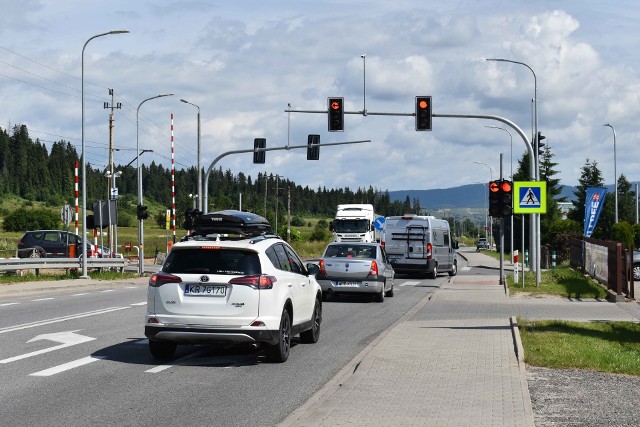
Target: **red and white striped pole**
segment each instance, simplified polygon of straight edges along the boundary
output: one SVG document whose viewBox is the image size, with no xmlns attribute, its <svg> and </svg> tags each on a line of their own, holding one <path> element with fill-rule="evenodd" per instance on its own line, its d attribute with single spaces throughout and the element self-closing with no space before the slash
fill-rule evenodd
<svg viewBox="0 0 640 427">
<path fill-rule="evenodd" d="M 75 203 L 75 233 L 77 236 L 78 232 L 78 213 L 79 209 L 78 198 L 78 162 L 76 159 L 75 163 L 74 172 L 74 181 Z"/>
<path fill-rule="evenodd" d="M 173 239 L 173 243 L 177 242 L 176 241 L 176 221 L 175 198 L 175 173 L 174 150 L 174 124 L 173 120 L 174 116 L 172 112 L 171 117 L 171 177 L 172 181 L 171 185 L 172 205 L 172 221 Z"/>
</svg>

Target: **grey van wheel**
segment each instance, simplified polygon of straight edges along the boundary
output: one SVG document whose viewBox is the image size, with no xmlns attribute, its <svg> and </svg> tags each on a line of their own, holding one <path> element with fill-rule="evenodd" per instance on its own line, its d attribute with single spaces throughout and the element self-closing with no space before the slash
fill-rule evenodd
<svg viewBox="0 0 640 427">
<path fill-rule="evenodd" d="M 455 276 L 457 273 L 457 262 L 455 261 L 454 260 L 453 265 L 451 271 L 448 272 L 449 276 Z"/>
<path fill-rule="evenodd" d="M 433 269 L 431 273 L 431 279 L 436 279 L 438 274 L 437 265 L 434 265 Z"/>
</svg>

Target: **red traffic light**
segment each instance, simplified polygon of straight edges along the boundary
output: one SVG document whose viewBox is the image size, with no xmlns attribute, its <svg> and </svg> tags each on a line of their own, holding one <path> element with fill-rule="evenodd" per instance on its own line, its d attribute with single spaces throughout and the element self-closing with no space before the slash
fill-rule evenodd
<svg viewBox="0 0 640 427">
<path fill-rule="evenodd" d="M 510 181 L 502 181 L 501 184 L 501 190 L 506 193 L 510 193 L 512 189 L 512 185 Z"/>
<path fill-rule="evenodd" d="M 493 193 L 495 193 L 499 191 L 500 190 L 499 183 L 496 181 L 491 181 L 489 185 L 489 190 Z"/>
<path fill-rule="evenodd" d="M 428 103 L 427 100 L 423 100 L 425 99 L 421 100 L 420 100 L 419 104 L 419 108 L 424 109 L 428 107 Z"/>
<path fill-rule="evenodd" d="M 335 110 L 339 110 L 341 107 L 341 106 L 340 102 L 336 101 L 332 101 L 334 102 L 331 102 L 331 109 Z"/>
</svg>

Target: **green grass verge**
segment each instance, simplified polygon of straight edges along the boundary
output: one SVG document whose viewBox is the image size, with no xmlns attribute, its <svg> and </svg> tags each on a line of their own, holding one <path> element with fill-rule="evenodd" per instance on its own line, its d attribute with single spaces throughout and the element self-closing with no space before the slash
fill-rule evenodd
<svg viewBox="0 0 640 427">
<path fill-rule="evenodd" d="M 531 365 L 553 368 L 570 368 L 594 370 L 603 372 L 634 375 L 640 376 L 640 324 L 629 322 L 576 322 L 554 321 L 533 321 L 518 319 L 518 324 L 525 355 L 525 362 Z"/>
<path fill-rule="evenodd" d="M 522 285 L 522 278 L 520 275 L 518 283 L 513 283 L 513 275 L 511 271 L 505 273 L 510 294 L 525 293 L 542 296 L 547 295 L 554 295 L 574 299 L 589 298 L 604 299 L 607 295 L 606 290 L 595 281 L 577 271 L 567 267 L 560 267 L 554 270 L 547 270 L 541 271 L 539 287 L 535 284 L 535 273 L 527 271 L 524 274 L 524 288 Z"/>
<path fill-rule="evenodd" d="M 81 273 L 80 271 L 69 271 L 68 273 L 50 274 L 44 274 L 36 275 L 32 273 L 22 275 L 6 274 L 0 275 L 0 285 L 5 284 L 41 281 L 52 281 L 73 279 L 77 279 Z M 116 271 L 105 271 L 101 272 L 95 271 L 91 271 L 89 276 L 93 279 L 102 280 L 119 280 L 140 277 L 136 272 L 125 272 L 121 273 Z"/>
</svg>

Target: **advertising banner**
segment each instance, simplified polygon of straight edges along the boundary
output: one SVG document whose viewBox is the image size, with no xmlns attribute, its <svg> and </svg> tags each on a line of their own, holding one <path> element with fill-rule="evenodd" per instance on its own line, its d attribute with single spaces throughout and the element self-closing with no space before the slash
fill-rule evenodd
<svg viewBox="0 0 640 427">
<path fill-rule="evenodd" d="M 585 207 L 584 234 L 587 237 L 591 237 L 596 225 L 604 203 L 607 190 L 606 188 L 594 187 L 588 187 L 586 192 Z"/>
</svg>

